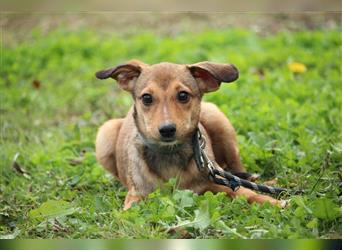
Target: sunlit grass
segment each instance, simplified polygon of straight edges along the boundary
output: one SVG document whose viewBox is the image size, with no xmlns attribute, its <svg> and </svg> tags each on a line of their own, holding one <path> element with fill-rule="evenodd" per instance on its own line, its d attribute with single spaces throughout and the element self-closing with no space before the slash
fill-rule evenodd
<svg viewBox="0 0 342 250">
<path fill-rule="evenodd" d="M 30 39 L 15 45 L 7 45 L 3 50 L 0 82 L 1 112 L 1 150 L 0 235 L 9 238 L 173 238 L 179 237 L 206 238 L 341 238 L 341 197 L 339 188 L 342 157 L 341 130 L 342 85 L 341 80 L 341 36 L 338 30 L 321 31 L 283 32 L 270 36 L 262 37 L 248 30 L 230 30 L 183 34 L 171 39 L 165 36 L 144 32 L 124 39 L 111 33 L 105 37 L 92 31 L 79 30 L 71 32 L 61 27 L 45 36 L 35 30 Z M 240 79 L 235 83 L 223 85 L 220 90 L 205 97 L 207 101 L 215 102 L 229 118 L 237 130 L 242 160 L 249 171 L 261 173 L 261 181 L 278 178 L 278 185 L 289 189 L 304 189 L 305 195 L 292 197 L 289 207 L 283 210 L 267 205 L 250 205 L 243 199 L 230 200 L 222 194 L 199 196 L 187 191 L 175 190 L 173 181 L 127 212 L 121 211 L 126 190 L 100 167 L 94 156 L 94 141 L 97 128 L 109 118 L 123 116 L 132 103 L 129 95 L 118 89 L 114 81 L 96 81 L 94 71 L 121 63 L 132 58 L 137 58 L 148 63 L 167 61 L 189 63 L 205 60 L 234 63 L 240 70 Z M 12 158 L 18 153 L 16 172 L 13 168 Z M 301 65 L 302 70 L 292 70 L 290 65 Z"/>
</svg>

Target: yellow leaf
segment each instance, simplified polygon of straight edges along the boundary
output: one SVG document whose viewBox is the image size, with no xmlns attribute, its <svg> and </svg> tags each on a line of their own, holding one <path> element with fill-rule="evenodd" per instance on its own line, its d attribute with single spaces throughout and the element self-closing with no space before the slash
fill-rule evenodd
<svg viewBox="0 0 342 250">
<path fill-rule="evenodd" d="M 288 64 L 288 66 L 291 72 L 292 71 L 294 73 L 302 73 L 306 72 L 307 69 L 305 65 L 301 63 L 295 62 L 291 62 L 293 63 Z"/>
</svg>

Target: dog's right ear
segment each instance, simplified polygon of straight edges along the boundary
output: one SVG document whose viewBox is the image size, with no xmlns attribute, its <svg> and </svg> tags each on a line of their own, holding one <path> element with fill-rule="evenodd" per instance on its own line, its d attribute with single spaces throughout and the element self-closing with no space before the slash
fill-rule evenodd
<svg viewBox="0 0 342 250">
<path fill-rule="evenodd" d="M 116 80 L 119 84 L 121 88 L 125 90 L 130 92 L 133 89 L 135 82 L 139 76 L 141 72 L 143 67 L 147 65 L 137 60 L 132 60 L 125 64 L 122 64 L 115 67 L 103 70 L 96 72 L 96 77 L 99 79 L 106 79 L 110 77 Z"/>
<path fill-rule="evenodd" d="M 205 93 L 215 91 L 220 87 L 221 82 L 228 82 L 226 83 L 232 82 L 238 79 L 239 75 L 238 69 L 234 65 L 230 64 L 216 63 L 206 61 L 200 62 L 195 64 L 187 65 L 191 73 L 195 79 L 198 83 L 201 90 Z"/>
</svg>

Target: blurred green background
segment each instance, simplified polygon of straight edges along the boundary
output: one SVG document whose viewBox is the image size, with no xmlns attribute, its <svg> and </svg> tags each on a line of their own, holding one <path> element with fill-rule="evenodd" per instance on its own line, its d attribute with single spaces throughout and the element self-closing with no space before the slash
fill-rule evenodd
<svg viewBox="0 0 342 250">
<path fill-rule="evenodd" d="M 323 250 L 327 249 L 332 250 L 339 250 L 341 245 L 337 240 L 333 241 L 323 240 L 255 240 L 251 241 L 233 240 L 16 240 L 12 241 L 1 241 L 0 246 L 3 247 L 7 250 L 19 250 L 23 249 L 28 250 L 43 250 L 47 249 L 56 250 L 62 249 L 85 250 L 107 250 L 114 249 L 118 250 L 139 249 L 143 250 L 176 249 L 184 249 L 205 250 L 209 249 L 214 250 L 220 250 L 224 249 L 235 250 L 253 249 L 258 250 L 270 249 L 285 250 L 289 249 L 294 250 L 301 250 L 305 249 L 316 250 Z"/>
<path fill-rule="evenodd" d="M 341 135 L 341 106 L 342 102 L 341 73 L 341 16 L 337 13 L 286 14 L 166 13 L 113 13 L 22 14 L 16 13 L 1 14 L 2 36 L 0 92 L 1 104 L 1 139 L 0 238 L 235 238 L 341 238 L 341 198 L 340 193 L 342 152 Z M 111 118 L 124 116 L 132 103 L 131 96 L 119 89 L 114 80 L 100 81 L 95 79 L 94 72 L 136 58 L 151 64 L 166 61 L 178 63 L 193 63 L 205 60 L 234 63 L 240 69 L 240 79 L 235 83 L 223 85 L 220 90 L 206 96 L 205 100 L 216 103 L 229 118 L 237 131 L 242 160 L 248 171 L 261 174 L 260 181 L 287 188 L 305 190 L 304 195 L 280 198 L 291 199 L 289 207 L 283 210 L 267 205 L 250 205 L 242 198 L 231 201 L 222 194 L 214 195 L 210 193 L 200 196 L 188 191 L 177 191 L 173 180 L 128 211 L 122 212 L 122 205 L 126 190 L 100 167 L 94 156 L 94 141 L 97 129 L 102 123 Z"/>
</svg>

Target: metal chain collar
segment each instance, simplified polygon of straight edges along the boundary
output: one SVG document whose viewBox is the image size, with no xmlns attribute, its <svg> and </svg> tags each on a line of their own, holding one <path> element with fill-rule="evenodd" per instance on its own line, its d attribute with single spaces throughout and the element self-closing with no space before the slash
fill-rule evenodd
<svg viewBox="0 0 342 250">
<path fill-rule="evenodd" d="M 241 185 L 240 179 L 237 176 L 237 178 L 233 180 L 229 180 L 223 177 L 223 175 L 220 170 L 216 167 L 215 162 L 214 162 L 209 158 L 204 149 L 206 145 L 206 141 L 200 130 L 201 129 L 197 129 L 196 136 L 198 143 L 194 143 L 198 145 L 198 149 L 196 150 L 195 148 L 195 155 L 198 154 L 198 161 L 196 161 L 197 165 L 198 168 L 200 172 L 204 172 L 207 168 L 209 176 L 209 177 L 213 182 L 224 185 L 229 187 L 234 191 L 236 191 Z"/>
</svg>

